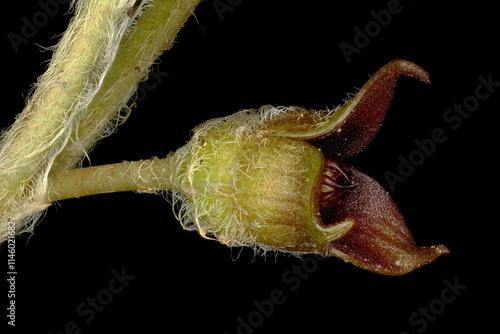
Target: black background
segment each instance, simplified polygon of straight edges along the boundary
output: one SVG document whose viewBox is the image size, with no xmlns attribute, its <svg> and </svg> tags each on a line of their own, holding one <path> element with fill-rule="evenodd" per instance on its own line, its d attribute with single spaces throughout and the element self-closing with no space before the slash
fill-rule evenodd
<svg viewBox="0 0 500 334">
<path fill-rule="evenodd" d="M 188 141 L 191 128 L 208 119 L 224 116 L 245 108 L 255 108 L 265 104 L 301 106 L 320 109 L 337 105 L 386 63 L 396 58 L 411 60 L 430 72 L 432 85 L 426 85 L 413 79 L 401 78 L 394 99 L 379 135 L 360 155 L 348 161 L 388 187 L 383 172 L 397 172 L 400 154 L 405 158 L 416 149 L 414 141 L 429 138 L 434 128 L 443 128 L 448 138 L 391 193 L 419 245 L 447 244 L 452 254 L 407 275 L 390 278 L 368 272 L 333 257 L 320 263 L 280 254 L 255 255 L 251 249 L 232 249 L 181 229 L 163 196 L 124 193 L 69 200 L 53 205 L 31 235 L 17 237 L 16 328 L 20 333 L 61 333 L 68 322 L 75 321 L 82 333 L 127 332 L 238 333 L 238 319 L 254 315 L 254 333 L 402 333 L 454 333 L 470 325 L 476 333 L 492 332 L 498 322 L 498 233 L 497 128 L 500 87 L 454 131 L 443 119 L 444 112 L 475 93 L 479 75 L 500 81 L 497 8 L 485 1 L 463 2 L 401 1 L 402 10 L 348 63 L 338 45 L 342 42 L 353 44 L 356 26 L 362 29 L 373 19 L 369 11 L 386 9 L 389 1 L 350 2 L 233 0 L 233 10 L 219 16 L 211 0 L 201 4 L 181 32 L 173 49 L 165 53 L 158 68 L 162 79 L 116 133 L 100 142 L 90 156 L 92 165 L 165 156 Z M 50 19 L 28 43 L 20 46 L 17 54 L 6 36 L 10 32 L 20 34 L 23 16 L 30 20 L 42 8 L 35 1 L 3 3 L 3 104 L 0 127 L 7 127 L 22 108 L 30 86 L 43 71 L 51 54 L 40 49 L 54 44 L 70 18 L 63 4 L 56 17 Z M 76 312 L 77 306 L 106 288 L 112 277 L 112 269 L 136 276 L 89 324 Z M 412 324 L 408 318 L 422 307 L 438 306 L 446 280 L 468 287 L 430 321 Z M 255 316 L 255 301 L 268 300 L 272 290 L 281 289 L 286 300 L 262 320 Z M 312 265 L 307 276 L 291 275 L 290 270 L 304 264 Z M 5 247 L 0 258 L 7 264 Z M 0 295 L 6 299 L 7 288 Z"/>
</svg>

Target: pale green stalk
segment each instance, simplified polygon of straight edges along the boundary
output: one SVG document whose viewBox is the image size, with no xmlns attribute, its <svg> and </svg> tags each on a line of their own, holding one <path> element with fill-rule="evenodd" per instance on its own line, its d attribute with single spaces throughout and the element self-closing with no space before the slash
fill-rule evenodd
<svg viewBox="0 0 500 334">
<path fill-rule="evenodd" d="M 172 168 L 169 157 L 162 159 L 155 159 L 121 163 L 68 170 L 52 174 L 49 178 L 49 190 L 47 196 L 48 202 L 54 202 L 67 199 L 99 194 L 129 191 L 148 192 L 155 193 L 167 190 L 172 187 Z"/>
<path fill-rule="evenodd" d="M 31 229 L 39 214 L 51 203 L 47 201 L 48 175 L 54 170 L 61 171 L 75 165 L 90 148 L 95 140 L 101 137 L 109 123 L 125 105 L 152 63 L 164 50 L 170 47 L 176 34 L 200 0 L 160 0 L 139 2 L 135 0 L 81 0 L 76 3 L 75 16 L 54 51 L 52 59 L 46 73 L 39 78 L 25 109 L 10 128 L 3 132 L 0 144 L 0 242 L 6 239 L 7 221 L 16 221 L 19 233 Z"/>
<path fill-rule="evenodd" d="M 98 139 L 111 133 L 120 121 L 120 111 L 127 109 L 127 103 L 137 88 L 137 84 L 146 77 L 152 64 L 163 51 L 169 49 L 173 46 L 175 37 L 185 22 L 193 12 L 200 0 L 156 0 L 145 11 L 121 43 L 115 62 L 104 80 L 103 87 L 97 94 L 88 107 L 88 114 L 81 122 L 72 134 L 71 141 L 56 159 L 52 170 L 55 172 L 69 168 L 73 168 L 86 154 L 91 148 L 94 142 Z"/>
</svg>

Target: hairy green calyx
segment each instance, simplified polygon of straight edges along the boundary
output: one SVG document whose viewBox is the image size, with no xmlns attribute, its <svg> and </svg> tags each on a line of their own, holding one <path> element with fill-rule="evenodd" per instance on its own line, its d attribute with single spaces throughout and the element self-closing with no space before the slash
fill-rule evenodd
<svg viewBox="0 0 500 334">
<path fill-rule="evenodd" d="M 294 252 L 319 252 L 322 246 L 320 241 L 328 237 L 328 230 L 321 227 L 315 196 L 324 162 L 320 151 L 306 142 L 285 137 L 273 136 L 267 131 L 265 120 L 271 112 L 277 112 L 272 108 L 258 110 L 242 111 L 225 118 L 210 121 L 196 128 L 193 137 L 188 144 L 177 152 L 174 157 L 178 162 L 175 188 L 174 201 L 180 201 L 179 219 L 187 230 L 197 230 L 203 237 L 212 237 L 229 246 L 251 246 L 265 250 L 278 250 Z"/>
</svg>

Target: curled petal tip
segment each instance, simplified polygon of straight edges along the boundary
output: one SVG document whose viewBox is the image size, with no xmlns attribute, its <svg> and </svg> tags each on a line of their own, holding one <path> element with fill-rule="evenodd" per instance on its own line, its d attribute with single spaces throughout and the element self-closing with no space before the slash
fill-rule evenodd
<svg viewBox="0 0 500 334">
<path fill-rule="evenodd" d="M 428 84 L 432 83 L 431 82 L 429 74 L 419 66 L 414 63 L 404 60 L 396 59 L 385 65 L 383 69 L 391 71 L 395 71 L 397 76 L 404 75 L 416 78 Z"/>
<path fill-rule="evenodd" d="M 425 247 L 419 247 L 415 244 L 411 243 L 404 245 L 390 245 L 386 250 L 377 243 L 386 243 L 382 240 L 373 241 L 373 244 L 367 244 L 363 247 L 353 246 L 344 240 L 330 245 L 327 252 L 328 256 L 337 256 L 362 268 L 380 274 L 392 276 L 406 274 L 426 265 L 431 263 L 439 257 L 450 253 L 449 249 L 443 245 L 436 245 Z"/>
<path fill-rule="evenodd" d="M 400 275 L 408 273 L 432 262 L 436 259 L 442 255 L 449 254 L 450 252 L 446 246 L 442 245 L 434 245 L 427 247 L 417 247 L 411 251 L 405 253 L 401 260 L 397 260 L 392 266 L 389 266 L 383 270 L 385 270 L 384 274 L 389 275 Z"/>
<path fill-rule="evenodd" d="M 352 99 L 335 113 L 334 117 L 336 121 L 332 125 L 329 130 L 320 136 L 309 140 L 312 144 L 324 150 L 331 158 L 341 161 L 359 153 L 372 141 L 378 132 L 383 121 L 392 99 L 397 80 L 400 76 L 404 75 L 416 78 L 426 83 L 430 83 L 429 74 L 416 64 L 405 60 L 396 59 L 387 64 L 374 74 L 370 79 Z"/>
<path fill-rule="evenodd" d="M 412 252 L 408 252 L 403 259 L 395 262 L 393 266 L 388 268 L 389 270 L 385 273 L 388 275 L 400 275 L 408 273 L 432 262 L 436 259 L 442 255 L 449 254 L 450 252 L 446 246 L 442 245 L 435 245 L 427 247 L 415 248 Z"/>
</svg>

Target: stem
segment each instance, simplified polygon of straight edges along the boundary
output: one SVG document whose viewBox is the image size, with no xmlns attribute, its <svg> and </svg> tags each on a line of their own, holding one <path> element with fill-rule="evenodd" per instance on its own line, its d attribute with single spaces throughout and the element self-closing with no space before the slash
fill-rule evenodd
<svg viewBox="0 0 500 334">
<path fill-rule="evenodd" d="M 49 177 L 49 191 L 47 195 L 49 202 L 53 202 L 71 198 L 75 198 L 92 195 L 128 191 L 156 192 L 163 190 L 170 190 L 172 186 L 171 178 L 172 174 L 169 157 L 162 159 L 156 159 L 127 162 L 106 165 L 62 171 L 54 174 Z"/>
<path fill-rule="evenodd" d="M 25 108 L 11 127 L 0 135 L 0 244 L 7 236 L 7 221 L 16 221 L 17 233 L 30 231 L 46 206 L 49 175 L 74 167 L 87 153 L 95 141 L 112 132 L 123 109 L 136 89 L 138 82 L 146 76 L 149 68 L 161 53 L 172 46 L 175 36 L 201 0 L 77 0 L 75 15 L 60 41 L 56 46 L 47 72 L 40 77 Z"/>
<path fill-rule="evenodd" d="M 52 171 L 59 171 L 74 167 L 86 154 L 91 148 L 95 141 L 112 133 L 117 125 L 127 119 L 119 112 L 128 108 L 127 104 L 137 88 L 139 82 L 147 76 L 150 67 L 157 58 L 164 50 L 168 50 L 173 46 L 175 38 L 187 19 L 190 17 L 200 0 L 153 0 L 121 42 L 114 62 L 109 72 L 104 79 L 103 86 L 97 93 L 88 107 L 87 114 L 71 134 L 71 139 L 55 160 Z"/>
<path fill-rule="evenodd" d="M 23 201 L 22 197 L 27 195 L 33 197 L 39 185 L 33 185 L 47 174 L 54 158 L 66 143 L 71 132 L 84 112 L 89 102 L 102 83 L 101 78 L 105 76 L 116 50 L 116 46 L 122 38 L 131 22 L 129 17 L 125 16 L 127 2 L 122 0 L 105 1 L 91 0 L 82 0 L 77 3 L 75 16 L 54 51 L 49 68 L 38 80 L 25 108 L 11 128 L 3 134 L 0 144 L 0 219 L 15 219 L 17 215 L 8 211 L 21 211 L 20 206 L 16 201 Z"/>
</svg>

